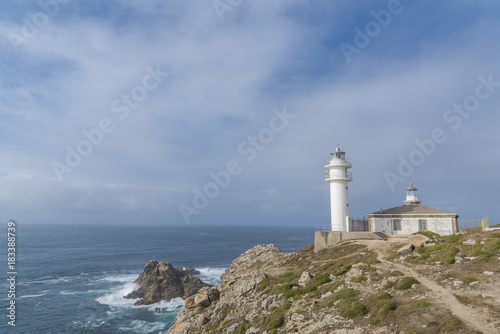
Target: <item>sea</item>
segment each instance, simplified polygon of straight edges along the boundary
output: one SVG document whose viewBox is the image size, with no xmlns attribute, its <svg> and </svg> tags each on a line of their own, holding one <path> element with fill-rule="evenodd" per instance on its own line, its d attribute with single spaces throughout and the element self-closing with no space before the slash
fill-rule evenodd
<svg viewBox="0 0 500 334">
<path fill-rule="evenodd" d="M 8 293 L 10 289 L 7 261 L 7 223 L 0 233 L 0 258 L 4 263 L 1 270 L 0 295 L 2 314 L 0 326 L 0 333 L 46 334 L 55 333 L 166 333 L 171 323 L 184 304 L 181 298 L 146 306 L 134 306 L 135 299 L 126 299 L 122 297 L 139 287 L 133 283 L 149 260 L 170 262 L 174 267 L 194 267 L 200 272 L 199 277 L 205 282 L 216 285 L 220 282 L 220 277 L 236 258 L 247 250 L 259 244 L 274 244 L 285 252 L 294 252 L 314 242 L 314 227 L 212 226 L 172 225 L 154 226 L 85 225 L 26 225 L 16 222 L 15 301 L 15 326 L 8 325 L 9 301 Z M 155 308 L 160 308 L 163 312 L 156 312 Z"/>
</svg>

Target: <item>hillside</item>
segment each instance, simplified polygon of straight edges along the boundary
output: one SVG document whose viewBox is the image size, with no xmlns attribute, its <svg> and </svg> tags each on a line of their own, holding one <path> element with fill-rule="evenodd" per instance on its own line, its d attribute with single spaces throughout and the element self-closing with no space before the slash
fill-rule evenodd
<svg viewBox="0 0 500 334">
<path fill-rule="evenodd" d="M 198 294 L 188 299 L 169 330 L 168 334 L 198 333 L 382 333 L 500 333 L 500 278 L 500 233 L 487 232 L 483 233 L 468 233 L 446 237 L 432 237 L 422 246 L 410 251 L 405 238 L 394 238 L 387 241 L 371 240 L 349 241 L 314 254 L 312 245 L 294 253 L 283 253 L 273 245 L 259 245 L 249 250 L 236 259 L 222 277 L 220 287 L 202 289 Z"/>
</svg>

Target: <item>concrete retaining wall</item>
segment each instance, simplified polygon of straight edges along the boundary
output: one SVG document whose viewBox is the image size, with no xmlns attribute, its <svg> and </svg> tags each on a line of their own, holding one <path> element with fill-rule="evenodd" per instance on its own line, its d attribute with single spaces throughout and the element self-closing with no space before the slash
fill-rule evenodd
<svg viewBox="0 0 500 334">
<path fill-rule="evenodd" d="M 370 232 L 364 232 L 326 231 L 316 231 L 315 234 L 314 252 L 324 249 L 337 244 L 341 242 L 346 240 L 359 239 L 381 239 L 383 238 Z"/>
</svg>

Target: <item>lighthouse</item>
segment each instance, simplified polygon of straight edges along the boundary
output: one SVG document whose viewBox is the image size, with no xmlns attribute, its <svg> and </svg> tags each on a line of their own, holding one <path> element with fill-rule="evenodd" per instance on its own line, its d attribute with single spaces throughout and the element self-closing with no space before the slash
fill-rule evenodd
<svg viewBox="0 0 500 334">
<path fill-rule="evenodd" d="M 325 162 L 325 181 L 330 183 L 331 218 L 331 231 L 349 231 L 349 218 L 348 195 L 348 182 L 352 182 L 352 173 L 348 173 L 348 169 L 352 167 L 352 160 L 345 157 L 345 152 L 342 152 L 337 143 L 336 151 L 330 154 L 330 159 Z"/>
</svg>

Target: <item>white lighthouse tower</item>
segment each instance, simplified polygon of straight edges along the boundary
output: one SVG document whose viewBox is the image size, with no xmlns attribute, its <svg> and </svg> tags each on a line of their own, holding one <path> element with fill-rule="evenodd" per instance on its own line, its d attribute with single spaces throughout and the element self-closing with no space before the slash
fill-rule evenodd
<svg viewBox="0 0 500 334">
<path fill-rule="evenodd" d="M 331 154 L 330 160 L 327 160 L 325 164 L 325 181 L 330 183 L 331 215 L 331 231 L 349 231 L 349 218 L 348 195 L 348 182 L 352 182 L 352 173 L 348 173 L 348 168 L 352 168 L 352 160 L 345 158 L 345 152 L 342 152 L 337 143 L 336 151 Z"/>
</svg>

